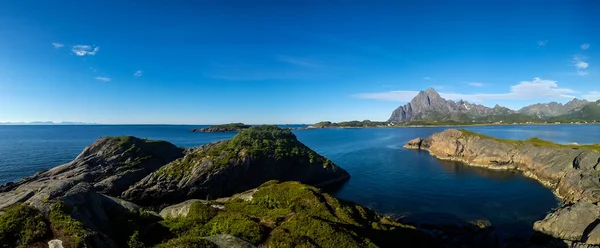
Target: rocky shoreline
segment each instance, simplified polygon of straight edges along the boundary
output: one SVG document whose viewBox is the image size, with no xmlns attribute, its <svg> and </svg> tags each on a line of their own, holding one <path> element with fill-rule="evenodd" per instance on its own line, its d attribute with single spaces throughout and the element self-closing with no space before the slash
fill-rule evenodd
<svg viewBox="0 0 600 248">
<path fill-rule="evenodd" d="M 564 241 L 565 244 L 581 247 L 595 247 L 600 244 L 600 206 L 600 145 L 561 145 L 537 139 L 532 139 L 523 141 L 503 140 L 463 130 L 449 129 L 426 138 L 417 138 L 408 142 L 404 147 L 408 149 L 414 149 L 427 151 L 437 159 L 459 161 L 468 165 L 497 170 L 519 170 L 525 175 L 538 181 L 553 191 L 555 195 L 564 201 L 563 206 L 547 215 L 544 219 L 534 223 L 533 229 L 538 232 Z"/>
</svg>

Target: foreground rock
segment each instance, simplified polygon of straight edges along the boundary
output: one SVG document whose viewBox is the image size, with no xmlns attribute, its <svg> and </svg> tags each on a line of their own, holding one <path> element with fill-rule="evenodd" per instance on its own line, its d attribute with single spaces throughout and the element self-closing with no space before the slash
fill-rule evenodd
<svg viewBox="0 0 600 248">
<path fill-rule="evenodd" d="M 160 206 L 164 204 L 180 202 L 191 198 L 206 199 L 212 199 L 230 195 L 254 188 L 269 180 L 296 181 L 316 186 L 322 186 L 343 181 L 349 179 L 349 174 L 329 160 L 316 153 L 297 140 L 294 134 L 289 130 L 284 130 L 275 126 L 257 126 L 241 132 L 232 139 L 203 146 L 192 150 L 183 158 L 174 161 L 142 179 L 122 194 L 122 198 L 147 206 Z"/>
<path fill-rule="evenodd" d="M 168 218 L 164 223 L 177 234 L 177 238 L 164 242 L 166 248 L 176 244 L 182 247 L 191 247 L 202 239 L 209 240 L 222 247 L 396 247 L 400 246 L 411 247 L 441 247 L 441 243 L 432 237 L 418 230 L 413 226 L 402 224 L 358 205 L 338 200 L 314 187 L 294 182 L 279 183 L 272 180 L 254 190 L 251 197 L 233 197 L 223 202 L 224 209 L 220 210 L 210 206 L 201 201 L 195 201 L 189 205 L 188 212 L 185 217 Z M 221 234 L 227 234 L 238 237 L 216 236 Z M 203 235 L 214 235 L 206 238 L 195 238 Z"/>
<path fill-rule="evenodd" d="M 243 124 L 244 123 L 231 123 L 229 124 L 217 125 L 208 127 L 206 128 L 200 128 L 192 129 L 191 132 L 238 132 L 242 130 L 250 128 L 251 126 Z"/>
<path fill-rule="evenodd" d="M 596 245 L 600 244 L 600 231 L 597 227 L 600 215 L 600 209 L 597 205 L 600 201 L 600 146 L 594 145 L 561 145 L 538 139 L 531 139 L 523 141 L 502 140 L 463 130 L 450 129 L 425 138 L 419 138 L 409 141 L 404 148 L 426 150 L 439 159 L 460 161 L 469 165 L 501 170 L 520 170 L 527 176 L 532 177 L 551 189 L 559 197 L 565 201 L 565 206 L 549 215 L 544 219 L 535 223 L 534 229 L 550 236 L 577 244 Z"/>
</svg>

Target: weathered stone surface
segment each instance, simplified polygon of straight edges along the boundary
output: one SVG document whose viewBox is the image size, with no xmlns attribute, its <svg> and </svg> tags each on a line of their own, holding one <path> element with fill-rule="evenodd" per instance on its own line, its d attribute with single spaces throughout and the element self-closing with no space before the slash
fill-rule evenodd
<svg viewBox="0 0 600 248">
<path fill-rule="evenodd" d="M 590 242 L 590 244 L 600 244 L 600 243 L 593 243 L 594 240 L 590 240 L 588 237 L 597 226 L 600 215 L 600 207 L 587 202 L 581 201 L 573 205 L 564 207 L 548 215 L 544 219 L 534 223 L 534 229 L 538 231 L 564 240 Z M 595 235 L 591 239 L 597 239 L 596 233 L 592 233 Z"/>
<path fill-rule="evenodd" d="M 15 183 L 9 183 L 0 186 L 0 199 L 4 199 L 0 204 L 0 208 L 8 206 L 18 202 L 27 202 L 39 208 L 45 202 L 62 195 L 75 185 L 81 182 L 92 184 L 95 191 L 116 196 L 142 178 L 166 164 L 184 155 L 183 150 L 167 142 L 142 140 L 134 137 L 106 137 L 99 140 L 84 149 L 82 153 L 72 162 L 38 173 L 33 176 L 25 178 Z"/>
<path fill-rule="evenodd" d="M 218 235 L 206 237 L 202 237 L 205 239 L 217 245 L 218 247 L 223 248 L 255 248 L 257 247 L 248 242 L 244 240 L 231 235 L 223 234 L 222 235 Z"/>
<path fill-rule="evenodd" d="M 161 217 L 166 219 L 168 218 L 172 218 L 185 217 L 189 214 L 190 208 L 195 202 L 199 202 L 203 204 L 207 204 L 208 202 L 203 200 L 195 199 L 191 199 L 184 202 L 166 207 L 161 210 L 159 214 Z"/>
</svg>

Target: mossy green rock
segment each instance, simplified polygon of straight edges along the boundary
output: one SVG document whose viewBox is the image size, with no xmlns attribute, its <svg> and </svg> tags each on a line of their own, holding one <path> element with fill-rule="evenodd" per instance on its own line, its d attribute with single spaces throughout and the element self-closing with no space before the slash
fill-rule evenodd
<svg viewBox="0 0 600 248">
<path fill-rule="evenodd" d="M 251 199 L 247 201 L 234 197 L 223 204 L 225 208 L 208 221 L 206 219 L 207 213 L 215 211 L 208 206 L 200 207 L 201 202 L 196 202 L 186 217 L 167 220 L 163 222 L 178 234 L 176 240 L 210 235 L 227 234 L 241 238 L 253 244 L 268 247 L 396 247 L 399 243 L 409 247 L 437 247 L 441 244 L 433 238 L 423 233 L 412 226 L 403 224 L 381 215 L 361 206 L 348 202 L 341 201 L 314 187 L 296 182 L 287 182 L 279 183 L 271 180 L 256 190 Z"/>
<path fill-rule="evenodd" d="M 174 203 L 194 198 L 203 199 L 212 199 L 237 193 L 254 188 L 269 180 L 296 181 L 317 186 L 321 186 L 342 181 L 349 178 L 349 174 L 344 170 L 298 141 L 294 134 L 289 130 L 282 129 L 276 126 L 254 126 L 241 132 L 231 139 L 207 145 L 194 149 L 184 157 L 174 161 L 141 180 L 123 194 L 123 198 L 144 205 L 156 206 L 166 203 Z"/>
</svg>

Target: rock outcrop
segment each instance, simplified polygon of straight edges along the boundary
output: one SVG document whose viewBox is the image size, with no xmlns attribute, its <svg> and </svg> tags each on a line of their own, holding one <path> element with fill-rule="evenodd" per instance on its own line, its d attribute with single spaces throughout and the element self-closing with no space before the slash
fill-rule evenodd
<svg viewBox="0 0 600 248">
<path fill-rule="evenodd" d="M 254 188 L 269 180 L 298 181 L 311 185 L 320 186 L 343 181 L 349 179 L 349 174 L 344 170 L 329 160 L 319 155 L 297 140 L 294 134 L 289 130 L 284 130 L 275 126 L 257 126 L 241 132 L 232 139 L 202 146 L 191 151 L 184 157 L 174 161 L 142 179 L 122 194 L 122 198 L 147 206 L 159 206 L 163 204 L 180 202 L 187 199 L 212 199 L 230 195 Z"/>
<path fill-rule="evenodd" d="M 242 130 L 247 129 L 251 127 L 250 125 L 246 125 L 242 123 L 231 123 L 229 124 L 217 125 L 204 128 L 200 128 L 192 129 L 191 132 L 238 132 Z"/>
<path fill-rule="evenodd" d="M 432 87 L 424 91 L 419 92 L 408 104 L 399 107 L 393 111 L 391 116 L 388 121 L 391 122 L 429 121 L 440 121 L 445 120 L 464 121 L 468 121 L 472 118 L 493 115 L 501 115 L 512 114 L 516 112 L 498 105 L 493 108 L 486 107 L 482 105 L 474 104 L 461 100 L 456 102 L 442 98 Z"/>
<path fill-rule="evenodd" d="M 590 245 L 600 245 L 600 240 L 597 236 L 600 232 L 599 221 L 600 207 L 597 206 L 600 200 L 600 146 L 594 145 L 562 145 L 553 143 L 535 138 L 523 141 L 503 140 L 463 130 L 448 129 L 443 132 L 436 133 L 427 138 L 419 138 L 409 141 L 404 147 L 410 149 L 426 150 L 439 159 L 460 161 L 472 166 L 476 166 L 500 170 L 519 170 L 525 175 L 535 179 L 551 189 L 565 204 L 562 208 L 550 214 L 543 220 L 536 222 L 534 226 L 535 230 L 554 237 L 572 242 Z"/>
<path fill-rule="evenodd" d="M 15 183 L 10 183 L 0 186 L 0 209 L 18 202 L 26 202 L 39 206 L 42 201 L 50 200 L 65 193 L 72 187 L 81 182 L 85 182 L 91 184 L 95 191 L 110 195 L 117 196 L 136 182 L 170 162 L 184 155 L 184 150 L 164 141 L 152 141 L 126 136 L 121 137 L 110 137 L 102 138 L 87 147 L 72 162 L 38 173 L 33 176 L 25 178 Z"/>
</svg>

